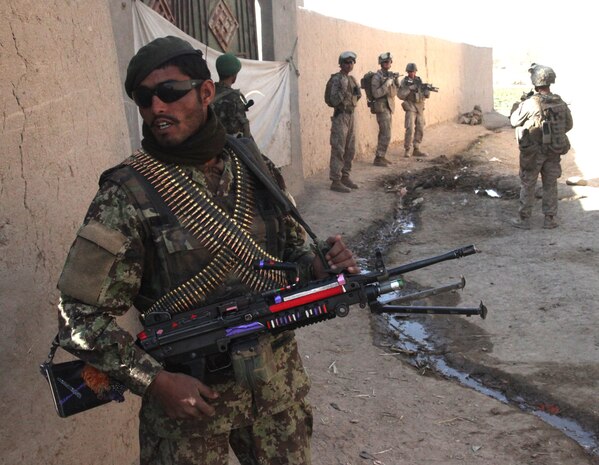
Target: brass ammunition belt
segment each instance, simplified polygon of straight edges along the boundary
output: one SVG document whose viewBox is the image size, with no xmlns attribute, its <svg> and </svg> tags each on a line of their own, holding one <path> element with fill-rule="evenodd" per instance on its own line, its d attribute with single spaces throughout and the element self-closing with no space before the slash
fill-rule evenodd
<svg viewBox="0 0 599 465">
<path fill-rule="evenodd" d="M 158 299 L 146 312 L 163 311 L 174 313 L 186 311 L 204 302 L 208 294 L 224 283 L 227 276 L 232 273 L 245 285 L 256 292 L 260 292 L 285 285 L 287 280 L 284 272 L 271 270 L 253 270 L 254 261 L 260 259 L 277 259 L 260 247 L 249 233 L 253 220 L 254 208 L 253 195 L 254 187 L 252 178 L 233 151 L 227 149 L 233 162 L 235 185 L 234 212 L 230 215 L 210 199 L 206 194 L 191 182 L 180 167 L 162 162 L 153 158 L 143 150 L 139 150 L 126 163 L 143 175 L 154 188 L 181 223 L 211 254 L 211 260 L 199 273 Z"/>
</svg>

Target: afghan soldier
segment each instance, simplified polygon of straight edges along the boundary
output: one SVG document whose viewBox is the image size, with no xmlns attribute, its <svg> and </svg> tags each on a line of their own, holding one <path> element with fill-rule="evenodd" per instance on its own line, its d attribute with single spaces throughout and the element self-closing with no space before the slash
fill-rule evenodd
<svg viewBox="0 0 599 465">
<path fill-rule="evenodd" d="M 425 123 L 425 118 L 424 114 L 425 106 L 425 100 L 430 97 L 430 89 L 424 86 L 420 77 L 416 76 L 417 68 L 416 63 L 408 63 L 406 67 L 407 76 L 401 81 L 398 92 L 398 96 L 402 101 L 402 107 L 405 112 L 405 117 L 404 156 L 408 158 L 413 155 L 417 157 L 425 157 L 428 155 L 420 150 L 420 145 L 423 139 Z"/>
<path fill-rule="evenodd" d="M 70 251 L 58 284 L 61 294 L 59 314 L 59 344 L 124 385 L 142 398 L 139 417 L 140 465 L 228 464 L 230 446 L 242 465 L 285 463 L 291 465 L 310 465 L 311 410 L 306 398 L 310 384 L 298 353 L 293 331 L 261 335 L 221 354 L 196 354 L 193 372 L 187 364 L 166 357 L 162 364 L 141 349 L 127 330 L 116 319 L 130 309 L 146 316 L 158 313 L 166 315 L 270 289 L 327 276 L 323 263 L 304 241 L 305 232 L 295 217 L 290 217 L 272 192 L 287 196 L 282 176 L 250 139 L 228 137 L 210 107 L 216 89 L 201 51 L 182 39 L 171 36 L 156 39 L 140 49 L 130 61 L 125 82 L 126 94 L 135 101 L 143 121 L 142 148 L 101 176 L 100 185 Z M 338 235 L 328 239 L 324 257 L 331 269 L 359 273 L 352 255 Z M 296 263 L 298 272 L 257 270 L 246 264 L 265 257 Z"/>
<path fill-rule="evenodd" d="M 539 173 L 541 176 L 543 192 L 542 201 L 542 211 L 544 215 L 544 228 L 552 229 L 558 226 L 556 218 L 558 206 L 557 191 L 557 179 L 562 175 L 561 156 L 569 152 L 570 144 L 566 133 L 573 128 L 573 119 L 569 108 L 559 95 L 551 93 L 550 85 L 555 83 L 556 75 L 552 68 L 533 63 L 529 69 L 534 90 L 534 94 L 523 100 L 510 116 L 511 125 L 516 128 L 516 138 L 518 142 L 520 155 L 520 173 L 521 186 L 519 202 L 519 216 L 512 221 L 512 226 L 523 229 L 530 229 L 530 219 L 535 198 L 535 190 Z"/>
<path fill-rule="evenodd" d="M 249 121 L 246 115 L 248 109 L 253 103 L 252 99 L 248 102 L 242 93 L 237 89 L 231 87 L 236 82 L 237 76 L 242 66 L 240 60 L 234 55 L 229 52 L 218 57 L 216 61 L 216 66 L 220 81 L 216 83 L 216 95 L 212 104 L 215 113 L 218 118 L 225 127 L 227 134 L 240 135 L 251 138 Z"/>
<path fill-rule="evenodd" d="M 332 182 L 330 189 L 337 192 L 347 193 L 354 189 L 358 189 L 358 185 L 350 179 L 350 175 L 355 154 L 355 121 L 354 112 L 358 101 L 361 97 L 361 91 L 357 81 L 351 74 L 357 57 L 354 52 L 347 51 L 340 54 L 338 60 L 340 71 L 332 75 L 329 80 L 325 92 L 325 101 L 335 109 L 331 120 L 331 129 L 330 142 L 331 148 L 329 177 Z"/>
<path fill-rule="evenodd" d="M 373 76 L 371 86 L 374 99 L 373 108 L 379 128 L 377 147 L 373 164 L 376 166 L 388 166 L 392 162 L 386 158 L 387 150 L 391 139 L 392 117 L 395 107 L 395 100 L 398 90 L 398 81 L 399 75 L 390 71 L 393 60 L 390 52 L 386 52 L 379 55 L 378 60 L 380 68 Z"/>
</svg>

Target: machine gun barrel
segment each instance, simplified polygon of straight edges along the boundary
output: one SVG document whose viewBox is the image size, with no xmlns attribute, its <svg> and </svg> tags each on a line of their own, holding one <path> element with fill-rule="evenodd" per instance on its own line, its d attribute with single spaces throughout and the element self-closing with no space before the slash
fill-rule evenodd
<svg viewBox="0 0 599 465">
<path fill-rule="evenodd" d="M 469 246 L 462 247 L 440 255 L 424 259 L 408 263 L 388 270 L 388 275 L 392 277 L 395 276 L 413 271 L 438 263 L 449 260 L 457 259 L 474 254 L 478 252 L 474 245 L 467 245 Z"/>
</svg>

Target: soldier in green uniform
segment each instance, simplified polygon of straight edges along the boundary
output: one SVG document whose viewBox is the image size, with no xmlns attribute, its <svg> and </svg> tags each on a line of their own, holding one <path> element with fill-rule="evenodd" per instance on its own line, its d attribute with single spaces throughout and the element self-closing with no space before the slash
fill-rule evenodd
<svg viewBox="0 0 599 465">
<path fill-rule="evenodd" d="M 534 89 L 532 95 L 525 94 L 523 99 L 510 115 L 511 125 L 515 128 L 519 151 L 519 172 L 521 183 L 518 217 L 512 220 L 511 225 L 521 229 L 530 229 L 532 211 L 535 199 L 535 190 L 539 174 L 542 181 L 542 210 L 544 217 L 543 228 L 552 229 L 557 227 L 558 194 L 557 179 L 562 175 L 561 157 L 570 150 L 570 143 L 567 134 L 573 127 L 573 121 L 570 109 L 560 96 L 551 92 L 551 84 L 555 83 L 556 73 L 552 68 L 534 63 L 528 69 Z"/>
<path fill-rule="evenodd" d="M 350 178 L 351 171 L 356 149 L 355 133 L 356 129 L 354 113 L 358 101 L 361 97 L 360 87 L 354 76 L 350 74 L 358 56 L 353 51 L 346 51 L 341 53 L 338 59 L 340 71 L 331 75 L 328 83 L 329 95 L 324 97 L 334 106 L 334 112 L 331 118 L 331 132 L 330 139 L 331 151 L 329 169 L 329 177 L 332 182 L 330 189 L 337 192 L 347 193 L 354 189 L 358 189 L 358 185 Z"/>
<path fill-rule="evenodd" d="M 253 101 L 248 102 L 243 94 L 237 89 L 231 87 L 236 82 L 237 76 L 242 66 L 240 60 L 234 55 L 229 52 L 218 57 L 216 61 L 217 72 L 219 76 L 219 80 L 216 84 L 216 95 L 212 103 L 212 106 L 216 115 L 225 128 L 228 134 L 237 135 L 241 135 L 245 137 L 251 137 L 249 121 L 246 114 Z"/>
<path fill-rule="evenodd" d="M 403 78 L 399 86 L 398 92 L 398 96 L 402 101 L 402 108 L 405 113 L 404 157 L 408 158 L 413 155 L 416 157 L 426 157 L 427 153 L 420 151 L 420 145 L 424 137 L 425 117 L 424 113 L 425 107 L 425 100 L 430 97 L 430 89 L 423 87 L 421 78 L 415 75 L 418 70 L 415 63 L 407 63 L 406 68 L 407 75 Z"/>
<path fill-rule="evenodd" d="M 229 138 L 210 107 L 216 90 L 201 52 L 179 38 L 169 36 L 152 41 L 137 52 L 130 62 L 125 83 L 126 92 L 134 100 L 144 121 L 142 147 L 120 164 L 102 174 L 99 187 L 69 253 L 58 284 L 61 295 L 59 307 L 59 339 L 62 347 L 126 385 L 133 393 L 142 396 L 139 433 L 141 465 L 205 464 L 226 465 L 230 446 L 242 464 L 310 464 L 311 409 L 305 398 L 310 388 L 292 331 L 259 337 L 250 347 L 239 347 L 232 355 L 232 366 L 195 378 L 157 361 L 136 345 L 133 336 L 117 324 L 116 318 L 133 307 L 143 314 L 157 310 L 174 312 L 283 285 L 289 278 L 284 271 L 254 270 L 244 265 L 244 254 L 251 260 L 268 257 L 296 263 L 300 282 L 326 276 L 324 265 L 305 242 L 305 230 L 273 200 L 273 195 L 241 159 L 239 141 L 252 150 L 257 161 L 262 160 L 265 171 L 286 196 L 283 178 L 249 139 Z M 328 238 L 324 255 L 330 269 L 359 273 L 355 260 L 339 235 Z M 174 192 L 194 194 L 185 203 Z"/>
<path fill-rule="evenodd" d="M 392 124 L 392 119 L 395 108 L 395 99 L 397 95 L 399 85 L 398 81 L 399 75 L 390 71 L 393 61 L 392 56 L 390 52 L 386 52 L 379 55 L 378 60 L 380 68 L 372 78 L 371 84 L 372 88 L 372 93 L 375 99 L 374 104 L 374 110 L 379 128 L 377 147 L 373 163 L 376 166 L 389 166 L 392 162 L 385 157 L 391 140 Z"/>
</svg>

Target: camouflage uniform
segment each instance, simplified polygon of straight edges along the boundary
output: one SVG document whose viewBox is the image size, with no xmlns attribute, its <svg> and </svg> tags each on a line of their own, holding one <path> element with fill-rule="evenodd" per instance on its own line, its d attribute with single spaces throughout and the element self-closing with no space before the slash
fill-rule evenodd
<svg viewBox="0 0 599 465">
<path fill-rule="evenodd" d="M 478 125 L 482 124 L 483 114 L 479 105 L 475 105 L 472 111 L 462 114 L 459 118 L 458 122 L 461 124 L 474 125 Z"/>
<path fill-rule="evenodd" d="M 140 419 L 141 465 L 204 463 L 227 465 L 229 443 L 243 465 L 286 463 L 301 465 L 310 463 L 309 441 L 312 424 L 310 408 L 305 400 L 310 384 L 299 357 L 293 332 L 262 336 L 260 341 L 269 356 L 259 360 L 270 369 L 248 371 L 246 384 L 236 383 L 233 370 L 224 370 L 217 376 L 209 376 L 202 380 L 219 392 L 220 397 L 211 403 L 217 411 L 215 416 L 189 420 L 176 420 L 168 418 L 154 399 L 144 393 L 163 366 L 136 345 L 132 336 L 118 325 L 115 319 L 133 306 L 142 313 L 164 294 L 186 282 L 210 261 L 211 255 L 187 229 L 183 227 L 145 179 L 129 165 L 122 164 L 102 174 L 99 189 L 72 246 L 59 282 L 61 293 L 59 331 L 61 346 L 123 383 L 134 393 L 143 397 Z M 282 215 L 266 190 L 255 182 L 255 212 L 250 231 L 259 246 L 281 259 L 298 263 L 302 282 L 311 278 L 312 254 L 305 242 L 305 231 L 292 218 Z M 178 165 L 197 189 L 207 194 L 222 209 L 230 213 L 237 184 L 232 164 L 237 155 L 227 146 L 220 155 L 220 169 L 218 173 L 193 165 Z M 207 303 L 219 297 L 243 294 L 249 291 L 234 274 L 230 274 L 216 291 L 208 296 Z M 282 178 L 270 163 L 268 168 L 283 187 Z"/>
<path fill-rule="evenodd" d="M 373 110 L 376 115 L 377 121 L 379 127 L 377 148 L 375 155 L 375 160 L 385 158 L 391 138 L 392 120 L 392 115 L 395 109 L 395 99 L 397 95 L 398 87 L 397 80 L 393 77 L 394 73 L 379 69 L 372 78 L 371 88 L 374 99 Z"/>
<path fill-rule="evenodd" d="M 520 153 L 520 174 L 521 184 L 519 214 L 521 219 L 525 220 L 530 218 L 535 197 L 535 189 L 538 176 L 541 175 L 543 190 L 542 211 L 545 216 L 554 217 L 557 213 L 557 180 L 562 174 L 560 159 L 569 149 L 569 143 L 565 135 L 573 126 L 572 116 L 568 107 L 558 95 L 550 93 L 546 94 L 536 93 L 520 103 L 510 117 L 511 125 L 516 128 L 516 137 L 518 141 Z M 556 151 L 548 145 L 543 143 L 543 138 L 541 126 L 542 110 L 543 105 L 556 105 L 562 108 L 559 125 L 562 127 L 554 129 L 554 132 L 561 132 L 566 139 L 565 147 Z"/>
<path fill-rule="evenodd" d="M 353 76 L 339 72 L 332 75 L 330 79 L 332 80 L 330 97 L 335 109 L 332 118 L 330 141 L 331 149 L 329 178 L 333 181 L 338 181 L 345 177 L 349 177 L 352 168 L 352 164 L 355 154 L 355 134 L 354 111 L 360 97 L 359 86 L 356 80 Z"/>
<path fill-rule="evenodd" d="M 247 101 L 242 93 L 238 89 L 234 89 L 220 82 L 215 83 L 216 95 L 212 105 L 214 111 L 220 121 L 224 126 L 228 134 L 236 135 L 240 134 L 246 137 L 251 137 L 249 121 L 246 115 L 247 111 L 246 109 Z"/>
<path fill-rule="evenodd" d="M 402 107 L 405 112 L 405 124 L 404 149 L 407 155 L 411 151 L 413 146 L 414 152 L 419 152 L 419 147 L 422 141 L 424 132 L 425 122 L 424 109 L 425 111 L 425 99 L 430 98 L 430 90 L 422 88 L 422 82 L 421 78 L 417 76 L 411 79 L 407 76 L 402 79 L 399 85 L 398 96 L 402 101 Z M 415 90 L 409 88 L 415 86 Z"/>
</svg>

